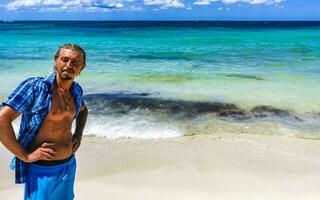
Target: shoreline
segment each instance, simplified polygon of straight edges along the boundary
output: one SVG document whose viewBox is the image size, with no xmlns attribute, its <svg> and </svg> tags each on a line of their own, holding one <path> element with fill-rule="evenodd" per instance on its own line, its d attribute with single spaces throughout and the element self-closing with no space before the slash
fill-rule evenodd
<svg viewBox="0 0 320 200">
<path fill-rule="evenodd" d="M 110 140 L 94 137 L 84 137 L 81 147 L 77 153 L 78 166 L 75 187 L 75 199 L 90 199 L 94 194 L 96 199 L 178 199 L 210 199 L 214 198 L 225 199 L 320 199 L 320 160 L 316 159 L 320 152 L 320 142 L 316 140 L 308 140 L 276 135 L 228 134 L 220 134 L 215 136 L 199 135 L 171 139 L 147 140 L 125 139 Z M 9 172 L 7 159 L 10 159 L 10 154 L 4 151 L 2 146 L 0 155 L 3 161 L 1 165 L 1 175 L 0 196 L 7 200 L 22 198 L 23 186 L 13 185 L 13 173 Z"/>
</svg>

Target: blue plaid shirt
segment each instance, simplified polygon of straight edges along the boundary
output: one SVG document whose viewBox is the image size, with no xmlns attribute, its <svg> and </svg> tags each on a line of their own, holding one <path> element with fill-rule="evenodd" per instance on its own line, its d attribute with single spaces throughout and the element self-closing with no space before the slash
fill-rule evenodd
<svg viewBox="0 0 320 200">
<path fill-rule="evenodd" d="M 44 119 L 48 113 L 51 107 L 52 96 L 55 83 L 56 72 L 52 72 L 49 76 L 45 77 L 35 77 L 29 78 L 22 82 L 9 96 L 2 104 L 9 106 L 18 112 L 22 114 L 22 117 L 19 132 L 18 141 L 23 147 L 26 151 L 28 149 L 31 143 L 36 137 L 40 129 L 42 123 Z M 12 163 L 12 167 L 15 168 L 15 183 L 25 183 L 28 166 L 29 165 L 16 157 L 15 158 Z M 83 92 L 81 87 L 78 83 L 74 82 L 73 83 L 70 90 L 75 98 L 76 106 L 76 113 L 75 117 L 77 117 L 79 113 L 81 107 L 84 106 Z"/>
</svg>

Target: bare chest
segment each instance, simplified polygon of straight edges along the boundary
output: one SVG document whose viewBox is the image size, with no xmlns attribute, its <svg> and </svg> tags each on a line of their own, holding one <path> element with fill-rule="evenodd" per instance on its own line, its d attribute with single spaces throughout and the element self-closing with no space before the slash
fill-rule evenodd
<svg viewBox="0 0 320 200">
<path fill-rule="evenodd" d="M 76 112 L 75 103 L 74 97 L 71 97 L 66 103 L 66 101 L 56 90 L 53 93 L 50 110 L 46 117 L 44 119 L 42 125 L 40 129 L 37 137 L 40 138 L 45 138 L 53 136 L 59 138 L 64 136 L 62 135 L 70 135 L 71 131 L 72 123 Z"/>
<path fill-rule="evenodd" d="M 58 122 L 71 121 L 72 121 L 75 115 L 76 110 L 75 105 L 75 100 L 73 96 L 71 95 L 72 96 L 66 98 L 61 95 L 55 90 L 52 97 L 51 107 L 49 112 L 45 119 L 46 120 L 50 120 Z"/>
</svg>

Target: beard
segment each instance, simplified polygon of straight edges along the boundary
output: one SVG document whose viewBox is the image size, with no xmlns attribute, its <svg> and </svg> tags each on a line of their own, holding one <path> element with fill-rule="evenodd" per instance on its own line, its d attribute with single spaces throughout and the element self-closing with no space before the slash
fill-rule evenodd
<svg viewBox="0 0 320 200">
<path fill-rule="evenodd" d="M 62 81 L 63 80 L 67 80 L 66 81 L 72 80 L 72 77 L 68 76 L 61 76 Z"/>
<path fill-rule="evenodd" d="M 76 73 L 72 70 L 63 69 L 60 75 L 60 78 L 63 80 L 68 81 L 73 79 L 73 77 L 72 77 L 68 74 L 72 74 Z"/>
</svg>

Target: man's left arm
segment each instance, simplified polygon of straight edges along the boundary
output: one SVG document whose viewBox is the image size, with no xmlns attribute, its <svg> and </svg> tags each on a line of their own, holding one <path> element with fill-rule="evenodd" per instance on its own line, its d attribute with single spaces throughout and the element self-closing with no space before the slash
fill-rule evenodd
<svg viewBox="0 0 320 200">
<path fill-rule="evenodd" d="M 85 106 L 81 107 L 80 111 L 77 117 L 76 118 L 76 124 L 75 133 L 73 135 L 73 153 L 75 153 L 78 149 L 81 143 L 82 136 L 83 132 L 87 119 L 88 114 L 88 110 L 86 106 L 84 105 Z"/>
</svg>

